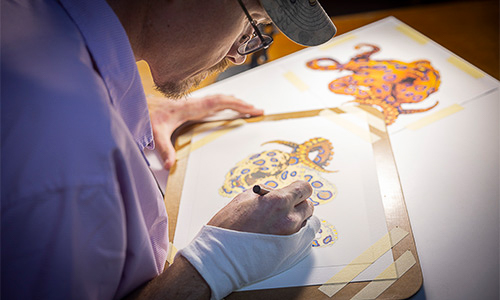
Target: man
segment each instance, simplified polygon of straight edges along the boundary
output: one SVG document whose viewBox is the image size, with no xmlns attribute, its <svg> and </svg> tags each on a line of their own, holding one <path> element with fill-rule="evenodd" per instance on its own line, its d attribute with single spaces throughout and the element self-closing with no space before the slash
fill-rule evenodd
<svg viewBox="0 0 500 300">
<path fill-rule="evenodd" d="M 254 33 L 249 18 L 262 23 L 271 22 L 270 17 L 295 40 L 307 44 L 320 44 L 333 36 L 334 28 L 316 1 L 194 0 L 165 1 L 91 0 L 85 1 L 57 0 L 37 1 L 2 1 L 2 125 L 2 235 L 2 299 L 78 299 L 159 298 L 166 299 L 207 298 L 218 299 L 243 286 L 276 274 L 290 267 L 306 255 L 319 225 L 318 219 L 312 216 L 313 206 L 306 200 L 312 191 L 306 182 L 297 182 L 263 196 L 247 191 L 238 196 L 212 218 L 188 247 L 181 249 L 173 264 L 164 270 L 168 240 L 167 217 L 160 192 L 142 150 L 155 147 L 149 117 L 151 112 L 156 141 L 163 150 L 167 168 L 174 164 L 174 152 L 169 148 L 169 133 L 185 120 L 201 117 L 227 107 L 243 113 L 258 114 L 262 112 L 231 97 L 217 96 L 179 104 L 155 102 L 147 105 L 135 64 L 136 60 L 144 59 L 150 65 L 157 88 L 170 97 L 180 97 L 210 71 L 223 69 L 227 62 L 242 63 L 246 55 L 259 41 L 248 38 Z M 297 18 L 299 12 L 317 14 L 308 32 L 290 23 L 289 17 Z"/>
</svg>

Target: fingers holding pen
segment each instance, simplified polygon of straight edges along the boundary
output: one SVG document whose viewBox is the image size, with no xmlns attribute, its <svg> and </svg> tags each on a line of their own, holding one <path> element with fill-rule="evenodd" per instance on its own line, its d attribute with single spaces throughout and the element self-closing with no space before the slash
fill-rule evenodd
<svg viewBox="0 0 500 300">
<path fill-rule="evenodd" d="M 283 191 L 297 196 L 300 198 L 302 198 L 304 194 L 307 198 L 311 195 L 313 191 L 311 185 L 305 181 L 301 180 L 298 180 L 280 189 L 275 190 L 266 186 L 267 185 L 254 185 L 252 189 L 255 193 L 258 193 L 258 191 L 262 190 L 264 194 L 266 194 L 272 191 Z"/>
<path fill-rule="evenodd" d="M 297 181 L 282 189 L 278 189 L 274 190 L 261 185 L 254 190 L 248 190 L 242 193 L 237 196 L 214 216 L 207 224 L 210 225 L 238 231 L 280 235 L 289 235 L 298 232 L 313 212 L 313 206 L 308 199 L 312 192 L 311 186 L 306 181 Z"/>
<path fill-rule="evenodd" d="M 312 188 L 306 181 L 297 181 L 281 189 L 277 190 L 268 189 L 267 187 L 259 185 L 253 186 L 253 192 L 262 196 L 268 195 L 264 205 L 268 206 L 271 210 L 282 211 L 284 214 L 279 223 L 277 224 L 278 234 L 291 234 L 299 230 L 303 227 L 307 219 L 313 215 L 314 207 L 311 201 L 307 200 L 312 195 Z"/>
<path fill-rule="evenodd" d="M 308 182 L 302 181 L 296 181 L 281 189 L 277 190 L 273 190 L 265 186 L 261 185 L 256 185 L 252 187 L 253 192 L 262 196 L 267 194 L 272 191 L 275 192 L 279 192 L 282 199 L 288 201 L 291 206 L 297 206 L 309 198 L 313 192 L 312 188 Z"/>
<path fill-rule="evenodd" d="M 283 192 L 287 195 L 291 205 L 296 206 L 310 197 L 313 191 L 313 190 L 310 184 L 305 181 L 299 180 L 301 181 L 296 181 L 280 190 Z"/>
<path fill-rule="evenodd" d="M 306 220 L 313 215 L 314 210 L 314 206 L 312 202 L 306 199 L 295 206 L 295 210 L 301 217 L 304 221 Z"/>
</svg>

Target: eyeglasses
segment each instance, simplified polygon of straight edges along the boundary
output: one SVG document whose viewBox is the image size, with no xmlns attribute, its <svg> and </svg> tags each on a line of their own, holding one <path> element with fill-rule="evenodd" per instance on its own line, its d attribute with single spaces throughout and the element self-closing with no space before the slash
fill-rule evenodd
<svg viewBox="0 0 500 300">
<path fill-rule="evenodd" d="M 267 49 L 271 45 L 273 41 L 272 37 L 261 33 L 257 26 L 255 22 L 252 18 L 244 5 L 241 0 L 238 0 L 239 3 L 251 25 L 254 31 L 253 37 L 252 37 L 246 42 L 238 47 L 237 52 L 242 56 L 250 54 L 262 49 Z"/>
</svg>

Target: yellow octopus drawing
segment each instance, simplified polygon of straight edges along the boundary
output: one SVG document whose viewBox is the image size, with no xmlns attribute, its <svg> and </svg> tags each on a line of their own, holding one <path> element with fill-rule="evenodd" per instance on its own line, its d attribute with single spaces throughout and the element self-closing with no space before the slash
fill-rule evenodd
<svg viewBox="0 0 500 300">
<path fill-rule="evenodd" d="M 337 194 L 336 186 L 320 176 L 320 172 L 336 172 L 325 169 L 334 155 L 332 144 L 328 139 L 317 137 L 300 144 L 288 141 L 276 140 L 270 141 L 263 144 L 277 143 L 290 147 L 293 151 L 287 152 L 278 149 L 268 150 L 251 155 L 237 163 L 226 175 L 224 183 L 218 192 L 225 197 L 232 197 L 257 184 L 262 184 L 274 188 L 281 188 L 297 180 L 304 180 L 310 183 L 313 188 L 313 193 L 309 199 L 315 206 L 324 204 L 333 200 Z M 338 236 L 335 227 L 322 219 L 320 231 L 317 238 L 313 242 L 313 247 L 322 247 L 331 245 L 336 241 Z M 310 155 L 315 155 L 314 159 L 310 159 Z"/>
<path fill-rule="evenodd" d="M 335 227 L 331 224 L 325 220 L 321 220 L 321 226 L 319 231 L 316 237 L 313 241 L 312 243 L 312 247 L 316 248 L 317 247 L 325 247 L 330 246 L 334 244 L 338 238 L 338 233 Z"/>
<path fill-rule="evenodd" d="M 329 90 L 337 94 L 350 95 L 356 97 L 352 102 L 378 107 L 382 110 L 387 125 L 393 124 L 400 114 L 410 114 L 428 111 L 437 106 L 439 102 L 427 108 L 419 109 L 406 109 L 401 106 L 406 103 L 416 103 L 421 102 L 438 90 L 441 82 L 439 72 L 426 60 L 420 60 L 408 63 L 395 60 L 371 60 L 370 56 L 380 51 L 380 47 L 370 44 L 359 44 L 354 48 L 371 47 L 371 50 L 364 52 L 353 57 L 349 62 L 342 64 L 331 58 L 320 58 L 306 62 L 307 67 L 316 70 L 327 70 L 350 71 L 354 74 L 339 78 L 329 83 Z"/>
</svg>

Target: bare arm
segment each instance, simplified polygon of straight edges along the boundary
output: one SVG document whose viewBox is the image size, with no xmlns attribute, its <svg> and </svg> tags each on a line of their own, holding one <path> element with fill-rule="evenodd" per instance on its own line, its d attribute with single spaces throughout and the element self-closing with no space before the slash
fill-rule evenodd
<svg viewBox="0 0 500 300">
<path fill-rule="evenodd" d="M 126 300 L 139 299 L 209 299 L 211 294 L 209 286 L 202 277 L 190 263 L 183 257 L 179 255 L 175 259 L 174 263 L 170 266 L 160 275 L 139 288 L 125 298 Z"/>
<path fill-rule="evenodd" d="M 288 235 L 298 232 L 306 221 L 313 213 L 313 205 L 308 199 L 312 192 L 311 186 L 303 181 L 297 181 L 282 189 L 272 191 L 264 196 L 260 196 L 249 190 L 240 194 L 221 210 L 209 221 L 208 225 L 241 232 L 248 232 L 277 235 Z M 163 273 L 135 291 L 127 299 L 208 299 L 211 295 L 211 290 L 208 284 L 193 266 L 181 255 L 177 255 L 173 264 L 169 267 Z M 224 260 L 226 257 L 217 257 L 217 260 Z"/>
</svg>

